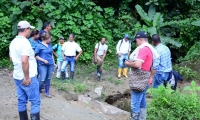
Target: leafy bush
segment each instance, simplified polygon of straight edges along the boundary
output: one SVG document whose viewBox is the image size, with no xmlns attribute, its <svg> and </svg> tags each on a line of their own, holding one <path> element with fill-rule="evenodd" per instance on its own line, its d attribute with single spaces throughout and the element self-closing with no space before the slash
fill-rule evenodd
<svg viewBox="0 0 200 120">
<path fill-rule="evenodd" d="M 108 55 L 109 58 L 115 56 L 115 46 L 118 40 L 122 38 L 124 33 L 128 32 L 128 33 L 132 34 L 131 28 L 133 28 L 135 19 L 134 17 L 130 17 L 130 14 L 125 15 L 121 14 L 118 16 L 114 16 L 115 10 L 111 7 L 103 8 L 88 0 L 66 0 L 68 1 L 60 0 L 42 0 L 44 1 L 36 0 L 32 1 L 28 0 L 23 2 L 16 0 L 12 0 L 11 2 L 7 2 L 7 0 L 1 0 L 0 3 L 1 7 L 0 10 L 0 14 L 1 20 L 0 27 L 2 34 L 0 34 L 1 39 L 0 40 L 0 56 L 8 54 L 8 49 L 9 41 L 11 41 L 17 33 L 17 29 L 16 24 L 21 20 L 27 20 L 36 27 L 39 31 L 42 27 L 44 21 L 50 21 L 53 28 L 51 32 L 53 35 L 53 44 L 58 42 L 58 38 L 63 35 L 67 39 L 70 33 L 75 33 L 76 36 L 75 39 L 80 45 L 84 51 L 82 56 L 80 57 L 80 61 L 85 62 L 90 61 L 94 48 L 95 44 L 100 41 L 102 37 L 107 37 L 107 43 L 109 47 L 108 53 L 113 53 Z"/>
<path fill-rule="evenodd" d="M 151 95 L 153 96 L 153 99 L 148 106 L 148 111 L 147 120 L 162 120 L 163 118 L 166 120 L 196 120 L 200 119 L 200 97 L 197 93 L 195 83 L 194 81 L 191 83 L 194 89 L 194 90 L 188 92 L 188 91 L 179 92 L 179 91 L 174 92 L 169 88 L 166 89 L 165 87 L 161 86 L 157 89 L 152 89 Z"/>
<path fill-rule="evenodd" d="M 197 78 L 197 71 L 192 70 L 190 67 L 185 66 L 181 66 L 181 67 L 177 65 L 176 65 L 172 67 L 174 68 L 173 69 L 179 72 L 183 77 L 183 79 L 191 79 L 189 80 L 196 78 Z"/>
<path fill-rule="evenodd" d="M 194 60 L 199 59 L 200 55 L 200 42 L 196 42 L 188 51 L 185 57 L 183 58 L 179 58 L 179 61 L 183 61 Z"/>
<path fill-rule="evenodd" d="M 13 66 L 9 59 L 4 59 L 6 58 L 0 60 L 0 68 L 3 68 L 8 67 L 11 71 L 13 68 Z"/>
</svg>

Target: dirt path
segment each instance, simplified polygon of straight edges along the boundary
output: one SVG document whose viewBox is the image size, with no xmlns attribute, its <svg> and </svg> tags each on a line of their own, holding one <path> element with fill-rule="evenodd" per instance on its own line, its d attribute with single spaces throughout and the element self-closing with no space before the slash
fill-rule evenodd
<svg viewBox="0 0 200 120">
<path fill-rule="evenodd" d="M 126 120 L 128 119 L 121 116 L 109 116 L 102 113 L 98 109 L 94 109 L 89 105 L 85 103 L 74 101 L 68 101 L 63 97 L 63 93 L 60 93 L 59 91 L 52 87 L 51 90 L 52 98 L 46 98 L 42 93 L 41 96 L 41 102 L 42 100 L 41 107 L 41 120 L 120 120 Z M 14 82 L 12 78 L 12 74 L 10 71 L 3 69 L 5 70 L 0 70 L 0 97 L 1 101 L 0 108 L 0 120 L 19 120 L 17 109 L 17 98 L 15 95 L 15 86 Z M 28 110 L 30 110 L 30 103 L 28 106 Z"/>
</svg>

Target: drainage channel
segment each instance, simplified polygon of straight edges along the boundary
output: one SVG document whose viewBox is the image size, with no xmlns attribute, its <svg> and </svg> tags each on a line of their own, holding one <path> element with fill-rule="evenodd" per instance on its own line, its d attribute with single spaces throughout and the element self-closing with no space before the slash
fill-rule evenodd
<svg viewBox="0 0 200 120">
<path fill-rule="evenodd" d="M 123 110 L 130 112 L 131 110 L 130 106 L 131 94 L 130 95 L 131 91 L 130 90 L 126 90 L 122 95 L 121 93 L 117 94 L 108 96 L 107 97 L 105 101 L 107 103 Z"/>
</svg>

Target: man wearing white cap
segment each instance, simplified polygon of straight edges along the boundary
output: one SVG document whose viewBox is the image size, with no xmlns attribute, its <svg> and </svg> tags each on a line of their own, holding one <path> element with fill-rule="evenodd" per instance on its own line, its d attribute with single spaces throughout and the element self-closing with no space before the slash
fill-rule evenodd
<svg viewBox="0 0 200 120">
<path fill-rule="evenodd" d="M 30 23 L 26 21 L 20 21 L 17 26 L 18 31 L 18 35 L 14 38 L 10 44 L 9 48 L 11 60 L 12 60 L 14 67 L 13 77 L 16 85 L 17 90 L 18 102 L 18 108 L 20 120 L 28 120 L 27 109 L 26 105 L 28 101 L 28 99 L 31 103 L 31 110 L 30 112 L 31 116 L 31 120 L 40 120 L 40 114 L 39 116 L 40 108 L 40 102 L 39 83 L 37 77 L 37 65 L 33 49 L 32 48 L 30 43 L 27 38 L 31 37 L 30 36 L 30 29 L 32 29 L 36 27 L 30 25 Z"/>
</svg>

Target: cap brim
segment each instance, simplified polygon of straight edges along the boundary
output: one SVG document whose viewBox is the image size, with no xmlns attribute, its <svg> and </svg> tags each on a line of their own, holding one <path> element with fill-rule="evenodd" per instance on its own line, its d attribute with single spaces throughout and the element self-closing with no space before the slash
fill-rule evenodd
<svg viewBox="0 0 200 120">
<path fill-rule="evenodd" d="M 35 27 L 34 26 L 30 26 L 31 29 L 35 29 Z"/>
</svg>

